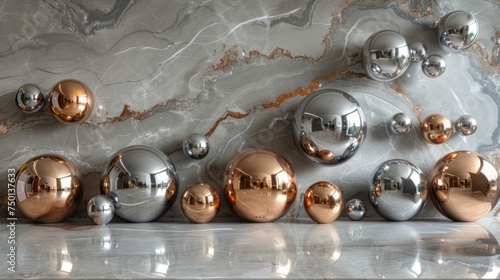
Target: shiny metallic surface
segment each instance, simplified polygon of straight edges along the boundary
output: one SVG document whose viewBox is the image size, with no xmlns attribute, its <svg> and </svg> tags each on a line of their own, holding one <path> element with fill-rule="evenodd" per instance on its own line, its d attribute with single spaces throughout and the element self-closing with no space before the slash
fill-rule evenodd
<svg viewBox="0 0 500 280">
<path fill-rule="evenodd" d="M 191 222 L 198 223 L 206 223 L 211 221 L 216 215 L 219 210 L 221 201 L 219 194 L 215 188 L 207 184 L 202 183 L 198 183 L 189 187 L 183 194 L 181 198 L 181 204 L 182 210 L 184 214 Z"/>
<path fill-rule="evenodd" d="M 346 207 L 346 214 L 348 218 L 354 221 L 358 221 L 362 219 L 363 219 L 366 214 L 366 206 L 361 200 L 357 199 L 352 199 L 347 202 Z"/>
<path fill-rule="evenodd" d="M 447 117 L 440 114 L 431 114 L 424 119 L 420 124 L 421 134 L 422 138 L 427 142 L 431 144 L 440 144 L 444 143 L 449 140 L 451 136 L 453 131 L 453 127 L 451 121 Z"/>
<path fill-rule="evenodd" d="M 297 180 L 294 172 L 289 162 L 284 158 L 269 150 L 263 149 L 250 149 L 242 152 L 229 162 L 224 175 L 225 195 L 234 213 L 246 220 L 254 222 L 271 222 L 281 217 L 286 214 L 294 202 L 297 192 Z"/>
<path fill-rule="evenodd" d="M 427 48 L 423 43 L 419 42 L 414 42 L 410 44 L 410 48 L 411 60 L 412 62 L 423 61 L 427 56 Z"/>
<path fill-rule="evenodd" d="M 55 119 L 65 124 L 80 124 L 85 122 L 85 121 L 92 113 L 94 102 L 94 96 L 91 90 L 83 83 L 77 80 L 64 80 L 54 85 L 50 92 L 49 99 L 49 104 L 51 112 Z"/>
<path fill-rule="evenodd" d="M 422 70 L 424 74 L 428 77 L 433 78 L 441 76 L 445 71 L 446 69 L 446 64 L 444 59 L 442 56 L 435 54 L 429 56 L 425 59 L 424 60 L 422 64 Z"/>
<path fill-rule="evenodd" d="M 61 222 L 75 213 L 82 201 L 83 195 L 83 187 L 81 183 L 81 176 L 76 166 L 69 160 L 61 156 L 53 154 L 46 154 L 34 157 L 25 162 L 19 169 L 16 175 L 15 187 L 16 193 L 17 207 L 22 213 L 26 217 L 36 222 L 49 223 Z"/>
<path fill-rule="evenodd" d="M 43 108 L 46 100 L 45 95 L 36 85 L 30 84 L 25 84 L 18 89 L 15 100 L 18 108 L 25 113 L 35 113 L 39 111 Z"/>
<path fill-rule="evenodd" d="M 412 128 L 412 122 L 410 117 L 403 113 L 397 113 L 392 117 L 390 125 L 393 132 L 401 135 L 406 134 L 410 132 Z"/>
<path fill-rule="evenodd" d="M 416 166 L 408 161 L 400 159 L 393 159 L 385 162 L 378 166 L 374 172 L 370 186 L 370 201 L 379 215 L 388 220 L 395 221 L 405 221 L 414 217 L 423 207 L 427 198 L 427 181 L 422 171 Z"/>
<path fill-rule="evenodd" d="M 186 156 L 191 159 L 202 159 L 208 154 L 209 150 L 209 142 L 206 136 L 202 134 L 198 133 L 192 133 L 185 138 L 183 142 L 183 151 Z"/>
<path fill-rule="evenodd" d="M 99 225 L 104 225 L 108 223 L 112 220 L 114 215 L 115 209 L 113 202 L 105 195 L 100 194 L 92 197 L 88 202 L 86 208 L 86 212 L 89 218 L 94 224 Z"/>
<path fill-rule="evenodd" d="M 389 30 L 383 30 L 373 34 L 365 41 L 362 52 L 362 61 L 365 72 L 371 78 L 375 80 L 385 82 L 393 80 L 401 76 L 409 66 L 411 57 L 410 48 L 405 38 L 395 31 Z"/>
<path fill-rule="evenodd" d="M 454 11 L 441 18 L 438 24 L 437 36 L 440 47 L 444 50 L 450 52 L 459 52 L 472 46 L 478 37 L 479 31 L 479 24 L 475 17 L 470 13 L 463 11 Z"/>
<path fill-rule="evenodd" d="M 296 110 L 294 114 L 292 127 L 293 131 L 293 138 L 297 148 L 307 158 L 316 163 L 326 165 L 334 165 L 343 163 L 352 157 L 357 151 L 364 139 L 367 130 L 367 126 L 364 113 L 356 100 L 350 95 L 342 91 L 334 89 L 321 89 L 303 99 Z"/>
<path fill-rule="evenodd" d="M 458 133 L 464 136 L 466 136 L 471 135 L 475 133 L 477 129 L 477 121 L 472 116 L 466 115 L 462 115 L 456 120 L 455 124 L 455 128 Z"/>
<path fill-rule="evenodd" d="M 178 175 L 173 163 L 166 155 L 156 148 L 142 145 L 136 145 L 125 148 L 114 154 L 106 165 L 101 181 L 101 192 L 109 197 L 113 202 L 115 206 L 117 215 L 123 219 L 132 222 L 149 222 L 154 220 L 165 214 L 175 201 L 176 196 L 179 183 Z"/>
<path fill-rule="evenodd" d="M 475 221 L 483 217 L 490 212 L 499 200 L 500 195 L 500 191 L 498 187 L 499 177 L 498 171 L 496 167 L 484 157 L 471 151 L 457 151 L 449 153 L 437 161 L 430 173 L 431 187 L 431 198 L 435 206 L 443 215 L 452 220 L 466 222 Z"/>
<path fill-rule="evenodd" d="M 343 210 L 344 204 L 344 198 L 340 189 L 334 184 L 325 181 L 321 181 L 313 184 L 307 189 L 304 195 L 304 208 L 308 216 L 317 223 L 329 223 L 337 219 Z"/>
</svg>

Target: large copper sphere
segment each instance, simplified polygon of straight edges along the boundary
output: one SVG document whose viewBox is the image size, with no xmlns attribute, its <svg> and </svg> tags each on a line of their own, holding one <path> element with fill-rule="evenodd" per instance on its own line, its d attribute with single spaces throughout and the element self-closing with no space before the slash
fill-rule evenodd
<svg viewBox="0 0 500 280">
<path fill-rule="evenodd" d="M 93 109 L 94 99 L 92 91 L 82 82 L 75 80 L 64 80 L 54 85 L 49 96 L 49 103 L 51 111 L 54 117 L 59 121 L 66 124 L 82 124 L 91 114 Z"/>
<path fill-rule="evenodd" d="M 224 175 L 225 189 L 225 195 L 233 211 L 242 218 L 254 222 L 271 222 L 285 215 L 294 202 L 296 196 L 297 190 L 296 176 L 291 166 L 287 160 L 271 151 L 264 149 L 250 149 L 241 153 L 231 160 L 227 167 Z"/>
<path fill-rule="evenodd" d="M 304 206 L 306 212 L 311 219 L 318 223 L 329 223 L 337 219 L 342 212 L 344 205 L 344 198 L 340 189 L 335 185 L 331 183 L 323 181 L 313 183 L 306 191 L 304 197 Z"/>
<path fill-rule="evenodd" d="M 352 157 L 361 145 L 366 134 L 367 126 L 364 114 L 361 108 L 355 99 L 350 95 L 342 91 L 334 89 L 321 89 L 303 99 L 294 114 L 292 127 L 293 129 L 293 138 L 297 147 L 302 154 L 310 160 L 316 163 L 326 165 L 334 165 L 343 163 Z"/>
<path fill-rule="evenodd" d="M 500 191 L 498 187 L 499 174 L 495 166 L 482 156 L 470 151 L 456 151 L 448 154 L 438 160 L 431 172 L 430 176 L 431 182 L 431 198 L 435 206 L 443 215 L 452 220 L 465 222 L 478 220 L 487 214 L 494 208 L 500 197 Z"/>
<path fill-rule="evenodd" d="M 215 188 L 207 184 L 202 183 L 198 183 L 189 187 L 183 194 L 181 198 L 181 202 L 182 210 L 184 214 L 191 222 L 198 223 L 206 223 L 211 221 L 216 215 L 220 207 L 220 196 Z"/>
<path fill-rule="evenodd" d="M 453 126 L 450 120 L 445 116 L 438 114 L 431 114 L 422 121 L 420 126 L 422 138 L 427 142 L 431 144 L 440 144 L 444 143 L 449 140 L 452 134 L 453 130 Z"/>
<path fill-rule="evenodd" d="M 123 149 L 117 152 L 106 165 L 101 181 L 101 192 L 106 195 L 113 201 L 115 208 L 115 213 L 121 218 L 131 222 L 149 222 L 154 220 L 165 214 L 175 201 L 179 180 L 174 164 L 166 155 L 156 148 L 142 145 L 135 145 Z"/>
<path fill-rule="evenodd" d="M 83 195 L 83 188 L 81 184 L 81 176 L 76 166 L 69 160 L 61 156 L 53 154 L 46 154 L 31 158 L 20 167 L 16 175 L 16 180 L 15 184 L 17 205 L 18 209 L 28 218 L 36 222 L 49 223 L 54 223 L 62 221 L 75 213 L 82 201 Z"/>
</svg>

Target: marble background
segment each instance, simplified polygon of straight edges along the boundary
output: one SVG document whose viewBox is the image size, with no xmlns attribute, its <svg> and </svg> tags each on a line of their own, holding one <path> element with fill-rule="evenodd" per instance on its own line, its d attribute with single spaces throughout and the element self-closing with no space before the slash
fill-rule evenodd
<svg viewBox="0 0 500 280">
<path fill-rule="evenodd" d="M 204 182 L 221 188 L 223 172 L 229 160 L 246 148 L 268 148 L 288 158 L 297 174 L 300 194 L 315 181 L 326 180 L 338 184 L 347 199 L 358 196 L 368 204 L 368 182 L 376 166 L 387 159 L 404 158 L 416 164 L 427 174 L 437 160 L 448 152 L 465 149 L 480 152 L 500 167 L 500 94 L 500 1 L 494 1 L 254 1 L 94 1 L 76 0 L 20 1 L 0 0 L 0 152 L 0 196 L 5 199 L 7 188 L 7 168 L 17 168 L 31 157 L 44 153 L 56 153 L 72 159 L 84 175 L 85 201 L 99 192 L 99 178 L 105 163 L 113 153 L 129 145 L 144 144 L 159 148 L 173 160 L 179 172 L 182 191 L 193 183 Z M 367 117 L 368 135 L 356 156 L 346 163 L 335 167 L 313 165 L 299 154 L 292 143 L 290 115 L 305 96 L 322 87 L 333 87 L 348 92 L 358 100 Z M 420 41 L 427 45 L 429 52 L 444 55 L 448 67 L 443 76 L 433 79 L 425 77 L 418 64 L 412 64 L 404 76 L 393 82 L 383 83 L 368 79 L 362 69 L 360 51 L 365 40 L 373 33 L 385 29 L 398 30 L 409 42 Z M 96 96 L 94 112 L 84 125 L 71 126 L 58 123 L 46 109 L 34 115 L 26 115 L 16 109 L 14 98 L 17 87 L 32 82 L 47 92 L 56 82 L 69 78 L 81 80 L 91 88 Z M 427 115 L 440 112 L 453 120 L 464 114 L 472 115 L 480 122 L 477 133 L 466 138 L 455 134 L 445 145 L 428 145 L 420 138 L 418 128 L 404 136 L 395 136 L 386 123 L 397 111 L 411 115 L 415 127 Z M 440 50 L 435 39 L 436 22 L 446 13 L 460 9 L 472 13 L 480 23 L 479 38 L 473 47 L 461 54 L 447 54 Z M 211 151 L 205 159 L 197 161 L 188 160 L 181 151 L 181 142 L 191 131 L 206 134 L 211 142 Z M 297 203 L 285 218 L 307 217 L 297 196 Z M 428 203 L 419 215 L 423 217 L 444 218 Z M 178 201 L 163 219 L 182 217 Z M 235 217 L 224 203 L 218 217 Z M 489 215 L 498 216 L 500 209 L 498 205 Z M 76 216 L 85 217 L 83 206 Z M 376 217 L 370 205 L 369 214 Z"/>
</svg>

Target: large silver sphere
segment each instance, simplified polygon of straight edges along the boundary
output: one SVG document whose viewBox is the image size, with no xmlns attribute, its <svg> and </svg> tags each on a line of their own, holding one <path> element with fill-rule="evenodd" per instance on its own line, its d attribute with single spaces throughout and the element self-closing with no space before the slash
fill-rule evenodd
<svg viewBox="0 0 500 280">
<path fill-rule="evenodd" d="M 334 89 L 321 89 L 306 97 L 299 105 L 293 117 L 293 139 L 298 149 L 309 159 L 317 164 L 332 165 L 341 164 L 352 157 L 358 149 L 362 142 L 366 134 L 367 126 L 364 114 L 361 108 L 355 99 L 350 95 L 342 91 Z"/>
<path fill-rule="evenodd" d="M 346 203 L 346 213 L 349 219 L 353 220 L 354 221 L 358 221 L 362 219 L 366 214 L 366 206 L 361 200 L 357 199 L 352 199 Z"/>
<path fill-rule="evenodd" d="M 423 61 L 427 56 L 427 48 L 423 43 L 419 42 L 412 42 L 410 46 L 411 60 L 412 62 Z"/>
<path fill-rule="evenodd" d="M 462 135 L 466 136 L 474 134 L 477 129 L 477 122 L 473 117 L 466 115 L 464 115 L 459 117 L 455 123 L 455 127 L 458 133 Z"/>
<path fill-rule="evenodd" d="M 164 214 L 173 204 L 176 198 L 179 181 L 177 172 L 173 163 L 166 155 L 156 148 L 140 145 L 125 148 L 116 153 L 106 165 L 101 181 L 101 192 L 109 197 L 113 202 L 118 216 L 130 222 L 147 222 L 155 220 Z"/>
<path fill-rule="evenodd" d="M 95 224 L 100 225 L 104 225 L 110 222 L 114 216 L 115 208 L 113 203 L 107 196 L 99 194 L 93 197 L 88 201 L 86 209 L 87 214 L 89 219 Z"/>
<path fill-rule="evenodd" d="M 459 52 L 468 48 L 471 47 L 478 37 L 479 29 L 479 25 L 475 17 L 469 13 L 464 11 L 455 11 L 445 15 L 445 16 L 441 18 L 438 24 L 437 36 L 439 44 L 443 50 L 450 52 Z"/>
<path fill-rule="evenodd" d="M 410 117 L 403 113 L 397 113 L 392 117 L 391 122 L 391 128 L 394 133 L 402 135 L 402 134 L 406 134 L 411 131 L 412 126 L 412 122 Z"/>
<path fill-rule="evenodd" d="M 194 159 L 202 159 L 208 154 L 209 150 L 209 142 L 206 136 L 202 134 L 198 133 L 192 133 L 185 138 L 183 142 L 183 151 L 185 155 L 189 158 Z"/>
<path fill-rule="evenodd" d="M 397 221 L 405 221 L 410 219 L 418 213 L 424 205 L 428 195 L 427 182 L 422 172 L 419 168 L 408 161 L 399 159 L 394 159 L 385 162 L 378 166 L 373 175 L 370 187 L 370 201 L 379 215 L 388 220 Z"/>
<path fill-rule="evenodd" d="M 410 63 L 411 55 L 409 46 L 405 38 L 395 31 L 389 30 L 382 30 L 371 35 L 364 44 L 362 52 L 362 60 L 365 71 L 369 77 L 375 80 L 384 82 L 393 80 L 401 76 L 406 70 Z"/>
<path fill-rule="evenodd" d="M 433 78 L 441 76 L 444 72 L 446 68 L 446 64 L 444 58 L 439 55 L 435 54 L 429 56 L 423 61 L 422 66 L 422 70 L 425 75 L 429 77 Z"/>
<path fill-rule="evenodd" d="M 17 105 L 19 109 L 25 113 L 35 113 L 39 111 L 43 108 L 46 99 L 44 94 L 36 85 L 30 84 L 25 84 L 18 89 L 15 100 Z"/>
</svg>

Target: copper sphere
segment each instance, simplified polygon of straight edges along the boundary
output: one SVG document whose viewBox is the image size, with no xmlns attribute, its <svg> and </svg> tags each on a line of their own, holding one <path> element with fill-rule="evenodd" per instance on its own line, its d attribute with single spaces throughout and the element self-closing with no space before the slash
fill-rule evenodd
<svg viewBox="0 0 500 280">
<path fill-rule="evenodd" d="M 344 199 L 341 190 L 335 185 L 331 183 L 323 181 L 313 183 L 306 191 L 304 197 L 304 203 L 305 211 L 311 219 L 318 223 L 329 223 L 337 219 L 342 212 L 344 205 Z"/>
<path fill-rule="evenodd" d="M 220 207 L 220 196 L 215 188 L 207 184 L 202 183 L 198 183 L 189 187 L 183 194 L 181 198 L 181 202 L 182 210 L 184 214 L 191 222 L 198 223 L 206 223 L 211 221 L 216 215 Z"/>
<path fill-rule="evenodd" d="M 249 221 L 256 222 L 271 222 L 281 217 L 286 214 L 294 202 L 296 196 L 297 190 L 296 176 L 291 166 L 287 160 L 271 151 L 264 149 L 252 149 L 242 152 L 229 162 L 224 175 L 225 189 L 225 195 L 233 211 L 240 217 Z"/>
<path fill-rule="evenodd" d="M 450 120 L 445 116 L 438 114 L 431 114 L 424 119 L 421 123 L 420 127 L 422 136 L 425 141 L 431 144 L 442 144 L 448 141 L 453 131 L 453 126 Z"/>
<path fill-rule="evenodd" d="M 93 109 L 94 99 L 92 91 L 82 82 L 75 80 L 63 80 L 55 85 L 50 92 L 49 99 L 49 103 L 51 111 L 54 117 L 59 121 L 66 124 L 82 124 L 91 114 Z"/>
<path fill-rule="evenodd" d="M 17 172 L 15 185 L 17 205 L 18 209 L 28 218 L 36 222 L 49 223 L 54 223 L 62 221 L 75 213 L 82 201 L 83 195 L 83 188 L 81 184 L 81 176 L 76 166 L 69 160 L 61 156 L 53 154 L 46 154 L 31 158 L 22 165 Z"/>
<path fill-rule="evenodd" d="M 431 184 L 431 199 L 436 207 L 443 215 L 452 220 L 468 222 L 478 220 L 487 214 L 494 208 L 500 197 L 500 191 L 498 187 L 499 174 L 495 166 L 482 156 L 470 151 L 456 151 L 448 154 L 441 158 L 434 166 L 430 174 Z"/>
</svg>

